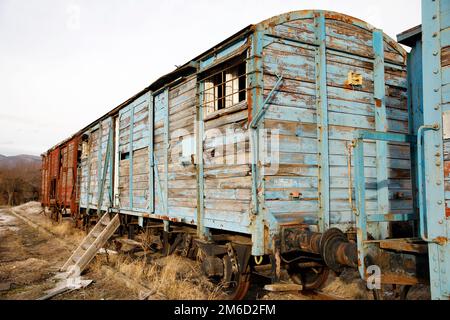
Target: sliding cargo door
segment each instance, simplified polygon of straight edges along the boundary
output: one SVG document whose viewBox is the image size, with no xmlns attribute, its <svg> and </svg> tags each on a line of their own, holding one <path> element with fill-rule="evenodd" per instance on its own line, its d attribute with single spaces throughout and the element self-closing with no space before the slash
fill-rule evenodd
<svg viewBox="0 0 450 320">
<path fill-rule="evenodd" d="M 119 115 L 118 152 L 117 159 L 119 167 L 118 170 L 118 188 L 116 185 L 116 192 L 118 192 L 118 203 L 120 208 L 124 210 L 128 210 L 136 212 L 149 213 L 151 207 L 152 191 L 150 188 L 151 172 L 150 167 L 150 151 L 151 121 L 149 116 L 152 103 L 150 93 L 142 96 L 126 107 L 122 109 Z"/>
<path fill-rule="evenodd" d="M 196 107 L 196 92 L 197 86 L 196 77 L 190 77 L 169 90 L 168 115 L 169 132 L 168 143 L 168 204 L 170 217 L 174 218 L 178 221 L 184 221 L 191 222 L 195 220 L 197 209 L 197 196 L 196 167 L 194 163 L 195 145 L 195 137 L 194 135 Z"/>
<path fill-rule="evenodd" d="M 82 178 L 81 185 L 80 206 L 88 210 L 93 209 L 106 211 L 111 205 L 110 186 L 112 186 L 111 179 L 111 159 L 112 123 L 112 119 L 108 118 L 85 134 L 86 138 L 83 142 L 82 159 Z"/>
</svg>

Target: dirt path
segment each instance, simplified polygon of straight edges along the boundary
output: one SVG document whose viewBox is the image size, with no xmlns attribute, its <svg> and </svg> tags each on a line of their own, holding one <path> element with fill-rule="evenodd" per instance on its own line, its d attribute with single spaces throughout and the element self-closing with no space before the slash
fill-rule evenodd
<svg viewBox="0 0 450 320">
<path fill-rule="evenodd" d="M 50 280 L 71 253 L 70 242 L 73 250 L 81 236 L 78 234 L 72 235 L 71 239 L 64 239 L 70 244 L 67 248 L 57 238 L 40 232 L 12 214 L 10 209 L 0 209 L 0 299 L 20 300 L 25 299 L 36 299 L 43 295 L 44 291 L 54 287 L 54 283 Z M 54 299 L 94 300 L 105 299 L 136 299 L 137 295 L 123 284 L 104 276 L 100 270 L 87 270 L 84 278 L 94 280 L 93 284 L 85 289 L 58 296 Z M 21 210 L 20 213 L 41 226 L 52 224 L 44 215 L 32 210 Z"/>
</svg>

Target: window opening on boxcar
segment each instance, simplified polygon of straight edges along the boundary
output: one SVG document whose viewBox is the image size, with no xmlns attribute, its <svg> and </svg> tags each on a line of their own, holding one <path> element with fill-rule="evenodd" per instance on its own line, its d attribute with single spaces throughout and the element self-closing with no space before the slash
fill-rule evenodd
<svg viewBox="0 0 450 320">
<path fill-rule="evenodd" d="M 122 152 L 120 155 L 120 159 L 122 160 L 126 160 L 130 159 L 130 152 Z"/>
<path fill-rule="evenodd" d="M 241 57 L 238 59 L 234 59 L 219 66 L 208 72 L 202 80 L 204 86 L 202 94 L 203 94 L 203 105 L 206 116 L 221 110 L 232 107 L 246 100 L 246 61 Z"/>
<path fill-rule="evenodd" d="M 89 156 L 89 135 L 85 134 L 82 136 L 81 154 L 81 159 L 87 159 Z"/>
</svg>

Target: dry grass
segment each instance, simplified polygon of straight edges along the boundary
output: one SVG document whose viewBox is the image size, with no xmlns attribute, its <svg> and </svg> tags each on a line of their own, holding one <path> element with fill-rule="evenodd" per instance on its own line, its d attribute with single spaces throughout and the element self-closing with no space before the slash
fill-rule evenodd
<svg viewBox="0 0 450 320">
<path fill-rule="evenodd" d="M 65 221 L 58 223 L 52 220 L 47 216 L 44 217 L 44 210 L 39 202 L 31 202 L 17 207 L 15 208 L 19 210 L 30 219 L 48 231 L 52 233 L 62 239 L 67 241 L 71 243 L 75 246 L 79 244 L 83 240 L 86 235 L 84 232 L 74 227 L 73 222 L 69 221 Z M 36 216 L 40 216 L 38 220 Z"/>
<path fill-rule="evenodd" d="M 367 300 L 373 298 L 368 292 L 365 282 L 359 278 L 359 274 L 355 270 L 345 269 L 343 273 L 338 277 L 331 275 L 327 283 L 322 290 L 325 293 L 329 293 L 347 300 Z"/>
<path fill-rule="evenodd" d="M 152 260 L 151 263 L 146 255 L 137 259 L 123 254 L 106 256 L 104 255 L 98 256 L 92 261 L 89 267 L 89 273 L 95 274 L 101 277 L 103 272 L 101 267 L 107 263 L 129 278 L 141 283 L 144 286 L 157 292 L 157 296 L 170 300 L 212 300 L 222 298 L 220 287 L 214 285 L 205 277 L 200 269 L 200 265 L 195 261 L 189 259 L 176 256 L 171 256 Z M 84 232 L 75 228 L 71 222 L 67 221 L 58 224 L 47 218 L 43 219 L 39 219 L 39 225 L 51 232 L 56 236 L 71 243 L 75 246 L 79 244 L 85 236 Z M 22 211 L 29 217 L 39 215 L 43 215 L 42 209 L 39 203 L 29 203 L 17 208 Z M 150 233 L 140 234 L 140 240 L 145 251 L 152 245 L 158 247 L 162 244 L 155 240 L 158 238 Z M 136 289 L 136 293 L 139 293 L 139 289 Z"/>
<path fill-rule="evenodd" d="M 144 286 L 157 292 L 157 296 L 170 300 L 212 300 L 219 299 L 221 293 L 218 287 L 213 285 L 202 273 L 199 266 L 196 262 L 189 259 L 173 256 L 166 257 L 147 263 L 147 258 L 137 259 L 133 259 L 124 255 L 118 255 L 110 257 L 111 262 L 116 269 L 128 277 L 139 282 Z M 101 259 L 96 259 L 89 269 L 100 270 L 104 263 Z"/>
</svg>

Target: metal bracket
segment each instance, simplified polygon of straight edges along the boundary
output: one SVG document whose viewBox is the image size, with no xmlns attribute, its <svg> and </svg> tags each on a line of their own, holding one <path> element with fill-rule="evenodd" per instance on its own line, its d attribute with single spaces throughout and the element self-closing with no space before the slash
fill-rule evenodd
<svg viewBox="0 0 450 320">
<path fill-rule="evenodd" d="M 267 106 L 270 101 L 277 90 L 281 84 L 283 80 L 283 76 L 278 76 L 278 79 L 274 87 L 264 101 L 262 105 L 259 109 L 257 113 L 250 123 L 250 127 L 253 129 L 257 129 L 261 120 L 266 112 L 267 110 Z"/>
</svg>

